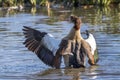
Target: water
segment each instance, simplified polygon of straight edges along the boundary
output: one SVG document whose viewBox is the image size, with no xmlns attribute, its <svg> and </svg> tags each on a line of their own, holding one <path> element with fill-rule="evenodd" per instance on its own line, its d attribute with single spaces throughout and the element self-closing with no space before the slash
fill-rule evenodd
<svg viewBox="0 0 120 80">
<path fill-rule="evenodd" d="M 13 10 L 9 11 L 0 9 L 0 80 L 28 80 L 45 79 L 52 80 L 56 79 L 61 80 L 86 80 L 90 79 L 90 80 L 94 79 L 99 80 L 119 80 L 120 78 L 120 49 L 120 35 L 119 37 L 120 31 L 120 13 L 119 8 L 104 8 L 102 9 L 98 8 L 94 8 L 66 9 L 50 9 L 48 10 L 44 8 L 37 9 L 33 8 L 31 9 L 26 9 L 22 11 Z M 70 14 L 74 14 L 81 17 L 83 23 L 81 28 L 81 32 L 83 32 L 87 29 L 95 36 L 97 43 L 100 59 L 98 63 L 98 65 L 92 66 L 87 65 L 85 69 L 51 69 L 53 68 L 47 66 L 38 59 L 36 55 L 26 49 L 23 44 L 24 40 L 25 40 L 23 34 L 22 29 L 24 25 L 29 26 L 36 29 L 50 33 L 55 36 L 56 39 L 60 39 L 64 37 L 69 31 L 73 25 L 73 24 L 68 21 Z"/>
</svg>

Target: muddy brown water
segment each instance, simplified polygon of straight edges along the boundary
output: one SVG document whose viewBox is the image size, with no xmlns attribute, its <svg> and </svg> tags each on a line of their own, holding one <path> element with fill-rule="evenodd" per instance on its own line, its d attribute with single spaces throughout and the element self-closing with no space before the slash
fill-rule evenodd
<svg viewBox="0 0 120 80">
<path fill-rule="evenodd" d="M 91 8 L 67 9 L 63 9 L 57 8 L 46 10 L 48 9 L 42 8 L 37 9 L 33 8 L 29 9 L 25 9 L 21 11 L 15 10 L 8 10 L 0 8 L 0 80 L 46 80 L 44 79 L 51 80 L 81 80 L 89 80 L 87 79 L 94 80 L 92 79 L 99 80 L 119 80 L 120 78 L 120 26 L 120 10 L 117 6 L 117 8 L 111 8 L 107 7 L 109 8 L 102 8 L 104 9 L 98 8 Z M 64 69 L 64 64 L 61 65 L 62 69 L 54 69 L 50 67 L 47 66 L 38 59 L 36 55 L 26 49 L 22 43 L 25 40 L 22 32 L 22 29 L 24 25 L 29 26 L 36 29 L 47 32 L 55 36 L 55 38 L 59 40 L 65 36 L 69 31 L 73 25 L 73 24 L 68 21 L 68 17 L 72 14 L 74 14 L 78 16 L 82 19 L 83 24 L 82 22 L 81 32 L 83 32 L 87 29 L 88 30 L 95 36 L 97 43 L 99 54 L 100 59 L 97 65 L 93 66 L 88 65 L 87 63 L 86 68 L 72 69 Z M 83 37 L 85 37 L 83 33 Z"/>
</svg>

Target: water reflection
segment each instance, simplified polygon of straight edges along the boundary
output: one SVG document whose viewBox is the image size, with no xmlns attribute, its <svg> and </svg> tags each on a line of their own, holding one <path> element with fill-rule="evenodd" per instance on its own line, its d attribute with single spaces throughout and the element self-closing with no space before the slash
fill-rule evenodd
<svg viewBox="0 0 120 80">
<path fill-rule="evenodd" d="M 90 79 L 96 79 L 97 77 L 98 72 L 94 70 L 97 70 L 98 66 L 92 66 L 86 69 L 84 68 L 74 69 L 73 68 L 67 69 L 48 69 L 43 71 L 39 73 L 34 73 L 36 74 L 32 75 L 32 78 L 37 79 L 42 79 L 53 80 L 57 79 L 60 80 L 64 80 L 62 79 L 67 80 L 83 80 L 80 78 L 84 78 L 86 74 L 86 78 L 87 77 Z"/>
<path fill-rule="evenodd" d="M 36 13 L 36 7 L 32 7 L 31 10 L 31 12 L 34 16 Z"/>
<path fill-rule="evenodd" d="M 67 79 L 72 80 L 70 79 L 76 80 L 80 80 L 80 75 L 81 71 L 84 71 L 86 69 L 57 69 L 59 70 L 53 69 L 50 69 L 46 70 L 42 72 L 38 73 L 32 76 L 35 78 L 42 79 L 54 80 L 56 79 L 63 80 L 61 79 L 66 79 L 69 80 Z"/>
<path fill-rule="evenodd" d="M 3 15 L 3 17 L 7 16 L 16 15 L 19 11 L 19 13 L 26 12 L 30 13 L 34 16 L 35 15 L 44 15 L 50 17 L 48 21 L 47 20 L 48 24 L 52 23 L 52 24 L 57 21 L 69 20 L 67 18 L 72 14 L 74 14 L 81 17 L 83 22 L 85 23 L 89 23 L 90 25 L 97 26 L 104 26 L 107 22 L 108 26 L 107 24 L 106 27 L 109 26 L 114 28 L 112 28 L 114 31 L 115 33 L 115 30 L 119 29 L 120 18 L 120 12 L 118 8 L 113 8 L 115 9 L 108 7 L 100 8 L 96 8 L 94 7 L 85 9 L 83 8 L 76 8 L 78 9 L 73 8 L 72 10 L 68 9 L 59 9 L 59 10 L 55 8 L 53 9 L 47 8 L 49 9 L 43 8 L 39 8 L 34 7 L 30 8 L 26 8 L 22 11 L 14 10 L 15 9 L 9 10 L 2 10 L 2 8 L 0 14 L 1 18 Z M 103 29 L 103 31 L 105 30 L 107 29 Z M 119 26 L 117 26 L 118 24 Z M 110 24 L 111 23 L 113 24 Z"/>
</svg>

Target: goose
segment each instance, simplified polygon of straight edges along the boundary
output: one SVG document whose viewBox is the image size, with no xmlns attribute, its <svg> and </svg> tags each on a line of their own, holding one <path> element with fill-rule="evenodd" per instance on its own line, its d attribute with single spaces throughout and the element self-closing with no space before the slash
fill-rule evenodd
<svg viewBox="0 0 120 80">
<path fill-rule="evenodd" d="M 25 26 L 22 27 L 24 27 L 23 30 L 24 35 L 26 39 L 25 40 L 23 44 L 29 49 L 27 50 L 29 50 L 35 53 L 41 61 L 47 65 L 52 67 L 55 68 L 60 68 L 62 56 L 64 60 L 65 67 L 72 67 L 74 68 L 85 67 L 85 57 L 87 56 L 89 60 L 89 64 L 92 65 L 96 64 L 94 59 L 94 55 L 92 55 L 91 47 L 92 45 L 87 42 L 89 42 L 89 38 L 88 40 L 84 40 L 81 35 L 80 31 L 81 23 L 82 23 L 80 18 L 76 16 L 70 16 L 70 18 L 74 25 L 68 34 L 64 37 L 63 37 L 61 41 L 57 41 L 51 34 L 44 32 L 39 31 L 29 27 Z"/>
</svg>

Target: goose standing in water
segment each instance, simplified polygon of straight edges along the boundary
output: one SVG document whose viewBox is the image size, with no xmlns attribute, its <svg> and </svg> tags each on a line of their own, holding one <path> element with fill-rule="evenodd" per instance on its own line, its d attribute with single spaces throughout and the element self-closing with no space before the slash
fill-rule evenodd
<svg viewBox="0 0 120 80">
<path fill-rule="evenodd" d="M 60 68 L 61 60 L 61 59 L 63 55 L 65 66 L 67 67 L 71 66 L 75 68 L 84 67 L 85 67 L 85 57 L 87 56 L 89 60 L 89 64 L 92 65 L 94 65 L 95 64 L 94 55 L 92 55 L 91 47 L 89 43 L 83 39 L 81 35 L 80 30 L 81 21 L 79 17 L 75 16 L 71 16 L 71 20 L 74 24 L 74 25 L 68 35 L 64 37 L 61 41 L 62 42 L 57 42 L 57 41 L 52 35 L 45 32 L 43 32 L 33 29 L 29 27 L 24 26 L 24 30 L 23 28 L 24 34 L 26 39 L 24 43 L 27 48 L 31 51 L 35 53 L 45 64 L 51 66 L 51 67 Z"/>
</svg>

